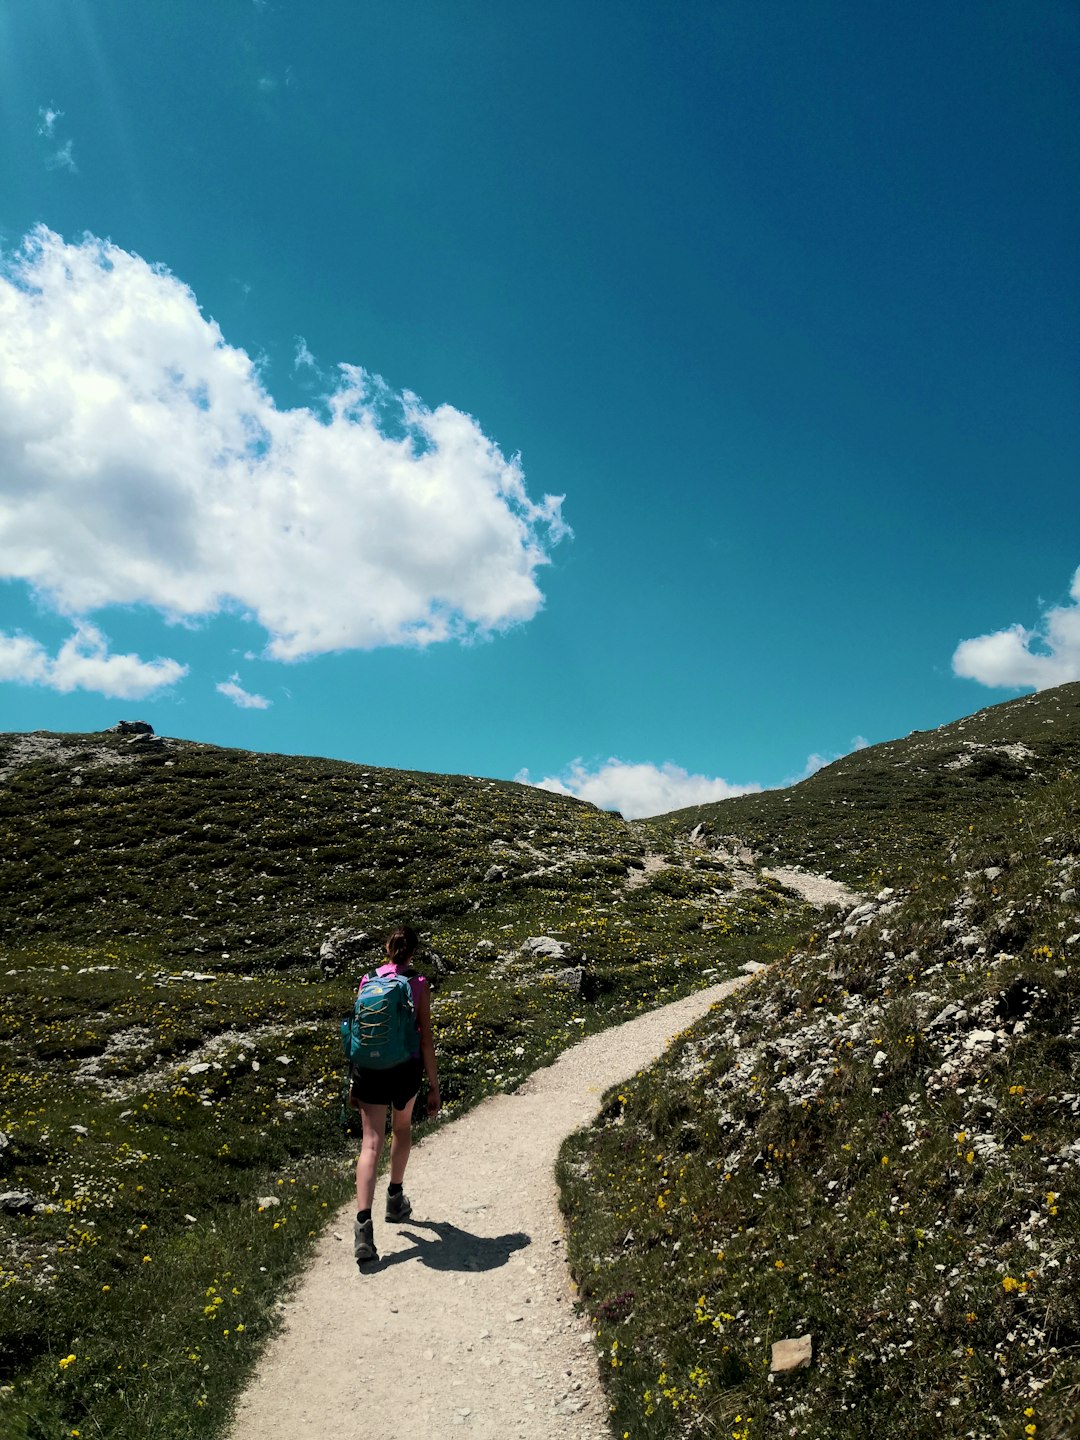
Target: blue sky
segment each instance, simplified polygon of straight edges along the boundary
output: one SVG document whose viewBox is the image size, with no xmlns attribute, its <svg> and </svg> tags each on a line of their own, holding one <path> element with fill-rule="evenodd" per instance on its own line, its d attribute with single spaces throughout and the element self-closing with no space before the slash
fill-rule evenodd
<svg viewBox="0 0 1080 1440">
<path fill-rule="evenodd" d="M 0 0 L 0 729 L 86 730 L 143 717 L 166 735 L 425 770 L 531 777 L 637 814 L 791 779 L 857 745 L 940 724 L 1012 694 L 1080 677 L 1080 282 L 1080 12 L 1071 4 L 633 3 L 524 7 L 435 0 L 227 0 L 140 7 L 125 0 Z"/>
</svg>

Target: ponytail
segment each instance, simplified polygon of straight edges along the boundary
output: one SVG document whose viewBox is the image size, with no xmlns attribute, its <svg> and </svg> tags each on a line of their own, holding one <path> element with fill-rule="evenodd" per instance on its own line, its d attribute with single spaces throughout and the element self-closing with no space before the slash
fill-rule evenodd
<svg viewBox="0 0 1080 1440">
<path fill-rule="evenodd" d="M 419 947 L 419 939 L 415 931 L 410 926 L 402 925 L 394 929 L 386 939 L 386 949 L 391 962 L 400 966 L 407 965 Z"/>
</svg>

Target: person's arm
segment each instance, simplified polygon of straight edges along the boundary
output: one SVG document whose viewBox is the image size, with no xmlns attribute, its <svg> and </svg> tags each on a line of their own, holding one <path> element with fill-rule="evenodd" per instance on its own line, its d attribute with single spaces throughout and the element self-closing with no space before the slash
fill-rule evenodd
<svg viewBox="0 0 1080 1440">
<path fill-rule="evenodd" d="M 416 1015 L 421 1047 L 421 1055 L 425 1073 L 429 1083 L 429 1091 L 427 1099 L 427 1112 L 430 1117 L 436 1115 L 441 1107 L 441 1102 L 430 1012 L 430 991 L 428 982 L 417 986 Z"/>
</svg>

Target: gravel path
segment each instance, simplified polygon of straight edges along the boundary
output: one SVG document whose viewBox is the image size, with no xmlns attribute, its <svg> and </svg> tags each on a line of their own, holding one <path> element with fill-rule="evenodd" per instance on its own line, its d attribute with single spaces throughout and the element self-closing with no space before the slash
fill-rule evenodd
<svg viewBox="0 0 1080 1440">
<path fill-rule="evenodd" d="M 851 907 L 866 897 L 831 878 L 796 868 L 764 869 L 763 874 L 770 876 L 788 888 L 796 891 L 813 906 L 821 908 L 830 903 Z"/>
<path fill-rule="evenodd" d="M 563 1139 L 594 1117 L 604 1091 L 656 1060 L 673 1037 L 744 981 L 734 980 L 696 993 L 577 1044 L 511 1094 L 494 1096 L 418 1144 L 410 1160 L 405 1187 L 415 1206 L 411 1220 L 397 1227 L 381 1222 L 385 1178 L 379 1183 L 374 1210 L 380 1262 L 359 1273 L 352 1257 L 353 1204 L 341 1210 L 326 1232 L 242 1401 L 229 1440 L 285 1440 L 313 1435 L 348 1440 L 455 1440 L 464 1435 L 504 1440 L 611 1440 L 589 1325 L 575 1314 L 552 1167 Z"/>
</svg>

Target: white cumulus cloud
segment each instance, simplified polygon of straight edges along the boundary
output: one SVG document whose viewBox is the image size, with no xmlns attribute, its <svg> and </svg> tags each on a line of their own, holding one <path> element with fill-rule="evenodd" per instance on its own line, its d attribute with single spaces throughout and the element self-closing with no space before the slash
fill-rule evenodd
<svg viewBox="0 0 1080 1440">
<path fill-rule="evenodd" d="M 602 809 L 617 809 L 628 819 L 642 818 L 694 805 L 760 791 L 758 784 L 736 785 L 722 779 L 693 774 L 670 762 L 658 766 L 651 763 L 628 763 L 613 757 L 591 770 L 580 759 L 576 760 L 559 776 L 532 782 L 526 769 L 515 777 L 518 781 L 557 793 L 585 800 Z"/>
<path fill-rule="evenodd" d="M 335 650 L 414 645 L 490 634 L 533 617 L 543 603 L 536 572 L 549 561 L 549 547 L 566 533 L 558 497 L 530 500 L 518 459 L 507 459 L 470 416 L 446 403 L 430 410 L 412 393 L 397 394 L 358 366 L 341 364 L 323 410 L 278 408 L 247 353 L 229 345 L 180 279 L 113 244 L 89 236 L 74 245 L 41 226 L 0 263 L 0 577 L 24 581 L 61 613 L 82 618 L 109 604 L 145 604 L 173 620 L 240 612 L 265 628 L 268 656 L 290 661 Z"/>
<path fill-rule="evenodd" d="M 241 685 L 239 675 L 234 673 L 227 682 L 218 683 L 215 687 L 217 691 L 231 700 L 240 708 L 261 710 L 269 708 L 273 702 L 259 694 L 246 691 Z"/>
<path fill-rule="evenodd" d="M 1048 608 L 1036 628 L 1030 630 L 1017 623 L 999 631 L 962 641 L 957 647 L 952 658 L 952 667 L 955 674 L 991 687 L 1044 689 L 1080 679 L 1080 572 L 1079 568 L 1072 577 L 1069 603 Z"/>
<path fill-rule="evenodd" d="M 142 660 L 135 654 L 111 654 L 106 638 L 97 627 L 87 622 L 80 622 L 53 658 L 43 645 L 30 637 L 0 633 L 0 681 L 38 685 L 63 693 L 82 690 L 120 699 L 143 699 L 174 684 L 188 672 L 186 667 L 171 659 Z"/>
</svg>

